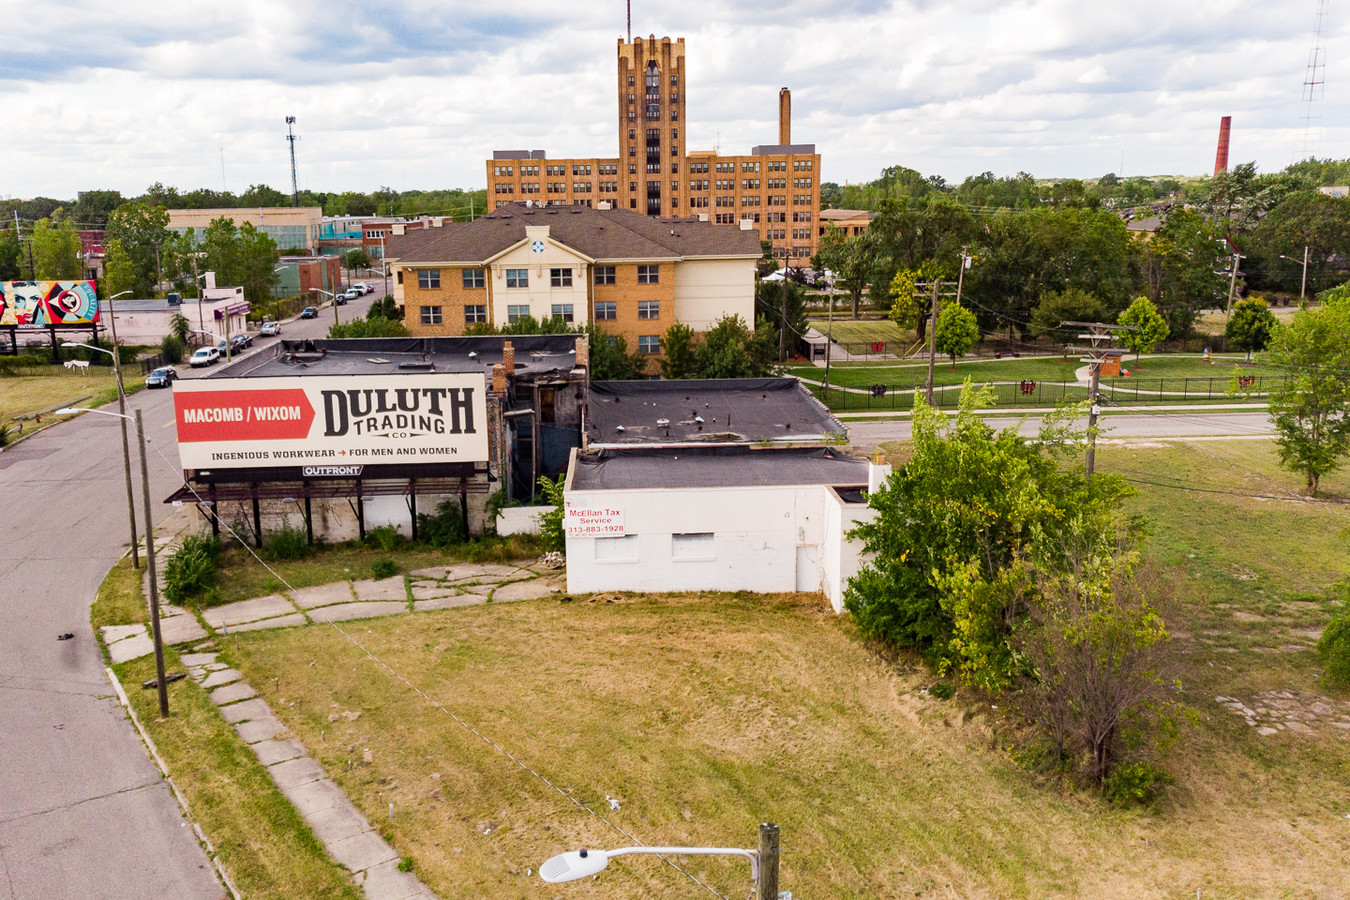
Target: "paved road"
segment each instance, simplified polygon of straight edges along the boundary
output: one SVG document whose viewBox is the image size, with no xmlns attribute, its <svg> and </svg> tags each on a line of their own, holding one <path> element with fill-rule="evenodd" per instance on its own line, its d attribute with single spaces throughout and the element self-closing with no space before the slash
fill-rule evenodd
<svg viewBox="0 0 1350 900">
<path fill-rule="evenodd" d="M 128 537 L 117 418 L 87 415 L 35 436 L 0 454 L 0 520 L 5 526 L 0 548 L 0 899 L 13 900 L 72 898 L 217 900 L 225 894 L 164 781 L 150 759 L 107 682 L 100 653 L 88 623 L 88 606 L 107 571 L 126 549 Z M 170 391 L 138 393 L 131 402 L 145 410 L 147 433 L 176 464 L 176 448 L 166 424 L 173 418 Z M 156 506 L 174 487 L 174 473 L 151 452 L 151 494 Z M 62 633 L 74 633 L 73 640 L 57 641 Z"/>
<path fill-rule="evenodd" d="M 1134 438 L 1139 439 L 1173 437 L 1255 437 L 1273 435 L 1267 413 L 1196 413 L 1177 414 L 1111 415 L 1102 419 L 1105 440 Z M 883 442 L 908 440 L 910 436 L 910 420 L 880 422 L 849 422 L 847 426 L 851 443 L 857 447 L 873 448 Z M 984 419 L 993 428 L 1000 429 L 1016 424 L 1020 417 L 989 416 Z M 1040 425 L 1040 418 L 1028 418 L 1019 430 L 1024 435 L 1036 435 Z"/>
</svg>

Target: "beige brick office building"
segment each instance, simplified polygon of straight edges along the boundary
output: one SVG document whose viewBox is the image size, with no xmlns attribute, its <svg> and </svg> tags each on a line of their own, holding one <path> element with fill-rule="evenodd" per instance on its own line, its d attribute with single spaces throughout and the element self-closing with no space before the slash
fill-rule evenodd
<svg viewBox="0 0 1350 900">
<path fill-rule="evenodd" d="M 726 314 L 754 323 L 754 267 L 763 254 L 753 227 L 687 219 L 656 219 L 631 210 L 594 208 L 582 205 L 542 207 L 514 203 L 501 206 L 471 223 L 452 223 L 391 236 L 387 245 L 396 299 L 404 306 L 406 327 L 416 336 L 459 335 L 478 323 L 490 323 L 499 328 L 527 315 L 539 320 L 557 315 L 580 327 L 593 323 L 611 333 L 624 336 L 630 349 L 658 355 L 661 335 L 677 320 L 702 333 Z"/>
<path fill-rule="evenodd" d="M 687 150 L 685 40 L 651 36 L 617 44 L 618 157 L 549 159 L 543 150 L 498 150 L 486 164 L 488 207 L 526 200 L 542 204 L 593 207 L 606 200 L 615 208 L 656 216 L 701 216 L 716 224 L 748 223 L 759 238 L 772 242 L 776 256 L 792 265 L 804 265 L 819 245 L 821 159 L 813 144 L 792 144 L 790 94 L 786 87 L 779 92 L 779 143 L 753 147 L 747 155 L 724 156 L 710 150 Z"/>
</svg>

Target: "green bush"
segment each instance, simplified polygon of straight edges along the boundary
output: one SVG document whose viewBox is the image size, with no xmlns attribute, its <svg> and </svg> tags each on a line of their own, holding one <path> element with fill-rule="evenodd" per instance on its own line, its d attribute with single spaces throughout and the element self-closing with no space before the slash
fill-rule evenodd
<svg viewBox="0 0 1350 900">
<path fill-rule="evenodd" d="M 566 554 L 566 549 L 564 525 L 564 490 L 565 474 L 560 474 L 556 479 L 552 480 L 545 476 L 541 477 L 538 482 L 549 506 L 537 516 L 540 523 L 539 534 L 548 550 Z"/>
<path fill-rule="evenodd" d="M 397 572 L 397 568 L 393 560 L 387 557 L 379 557 L 372 561 L 371 567 L 373 577 L 378 580 L 388 578 L 394 576 Z"/>
<path fill-rule="evenodd" d="M 1329 681 L 1343 687 L 1350 687 L 1350 584 L 1344 587 L 1347 602 L 1332 618 L 1318 643 L 1318 650 L 1325 666 L 1325 673 Z"/>
<path fill-rule="evenodd" d="M 365 540 L 368 545 L 375 547 L 386 552 L 392 551 L 403 542 L 403 538 L 393 525 L 384 525 L 370 529 L 367 533 Z"/>
<path fill-rule="evenodd" d="M 938 699 L 951 699 L 954 695 L 954 688 L 949 682 L 938 682 L 929 689 L 929 694 Z"/>
<path fill-rule="evenodd" d="M 222 548 L 221 539 L 208 535 L 202 534 L 186 537 L 180 546 L 167 560 L 164 572 L 164 596 L 171 603 L 180 604 L 189 599 L 202 595 L 215 583 L 216 563 Z"/>
<path fill-rule="evenodd" d="M 419 539 L 421 543 L 434 548 L 442 548 L 462 544 L 469 538 L 463 523 L 462 507 L 459 501 L 446 499 L 439 504 L 434 515 L 419 514 L 417 518 Z"/>
<path fill-rule="evenodd" d="M 1174 783 L 1172 776 L 1146 761 L 1116 766 L 1106 778 L 1103 784 L 1103 792 L 1109 802 L 1122 806 L 1152 806 L 1160 799 L 1166 787 Z"/>
<path fill-rule="evenodd" d="M 284 518 L 281 524 L 269 537 L 267 547 L 268 556 L 272 561 L 301 559 L 309 555 L 310 549 L 305 530 L 291 524 L 288 518 Z"/>
<path fill-rule="evenodd" d="M 172 333 L 164 337 L 161 343 L 160 351 L 166 363 L 171 364 L 177 364 L 182 361 L 185 349 L 185 343 Z"/>
</svg>

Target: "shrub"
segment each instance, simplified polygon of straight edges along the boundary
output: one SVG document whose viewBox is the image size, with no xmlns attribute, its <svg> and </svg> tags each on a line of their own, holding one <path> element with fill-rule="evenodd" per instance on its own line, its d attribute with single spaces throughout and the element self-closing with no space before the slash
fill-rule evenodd
<svg viewBox="0 0 1350 900">
<path fill-rule="evenodd" d="M 164 337 L 161 343 L 160 350 L 165 362 L 169 364 L 177 364 L 182 361 L 185 348 L 185 344 L 175 334 L 169 334 Z"/>
<path fill-rule="evenodd" d="M 1324 662 L 1327 679 L 1342 687 L 1350 687 L 1350 584 L 1343 587 L 1346 595 L 1346 604 L 1332 618 L 1318 643 L 1318 651 Z"/>
<path fill-rule="evenodd" d="M 434 515 L 419 514 L 417 518 L 419 540 L 425 545 L 436 548 L 441 548 L 463 544 L 468 538 L 463 521 L 463 513 L 461 503 L 456 500 L 444 500 L 438 506 Z"/>
<path fill-rule="evenodd" d="M 367 544 L 387 552 L 392 551 L 403 542 L 403 538 L 393 525 L 384 525 L 368 530 L 365 540 Z"/>
<path fill-rule="evenodd" d="M 281 525 L 269 538 L 268 545 L 268 555 L 271 560 L 291 560 L 305 558 L 310 551 L 305 530 L 292 525 L 288 518 L 283 518 Z"/>
<path fill-rule="evenodd" d="M 394 576 L 397 572 L 397 568 L 393 560 L 387 557 L 379 557 L 372 561 L 371 568 L 374 579 L 384 579 Z"/>
<path fill-rule="evenodd" d="M 549 506 L 537 516 L 540 523 L 539 535 L 545 541 L 546 549 L 566 554 L 566 547 L 564 525 L 564 490 L 565 474 L 560 474 L 556 479 L 552 480 L 545 476 L 539 478 L 539 483 Z"/>
<path fill-rule="evenodd" d="M 929 689 L 929 694 L 938 699 L 951 699 L 954 695 L 954 688 L 949 682 L 938 682 Z"/>
<path fill-rule="evenodd" d="M 216 563 L 222 548 L 219 538 L 203 534 L 186 537 L 180 546 L 167 560 L 164 573 L 164 596 L 170 603 L 181 604 L 186 600 L 201 595 L 215 583 Z"/>
<path fill-rule="evenodd" d="M 1160 799 L 1167 786 L 1175 783 L 1171 775 L 1147 762 L 1140 761 L 1116 766 L 1103 782 L 1103 792 L 1108 802 L 1123 806 L 1152 806 Z"/>
</svg>

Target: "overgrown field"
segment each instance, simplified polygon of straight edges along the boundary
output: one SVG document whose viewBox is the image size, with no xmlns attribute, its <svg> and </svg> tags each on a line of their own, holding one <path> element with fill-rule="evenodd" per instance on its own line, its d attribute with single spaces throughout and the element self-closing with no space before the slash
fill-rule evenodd
<svg viewBox="0 0 1350 900">
<path fill-rule="evenodd" d="M 48 365 L 39 367 L 24 367 L 25 375 L 0 375 L 0 429 L 12 429 L 17 425 L 16 418 L 80 401 L 78 405 L 97 406 L 117 400 L 116 379 L 110 366 L 92 366 L 86 371 L 70 371 L 61 366 Z M 128 391 L 138 389 L 145 381 L 137 366 L 124 367 L 124 384 Z M 29 418 L 22 422 L 25 431 L 39 424 Z"/>
<path fill-rule="evenodd" d="M 1190 897 L 1336 897 L 1350 863 L 1350 732 L 1350 699 L 1323 693 L 1311 647 L 1332 605 L 1320 588 L 1347 573 L 1346 504 L 1305 502 L 1293 495 L 1297 480 L 1277 470 L 1266 441 L 1102 448 L 1100 465 L 1127 474 L 1141 489 L 1133 508 L 1156 520 L 1149 550 L 1177 573 L 1183 598 L 1171 624 L 1185 662 L 1179 697 L 1194 711 L 1167 765 L 1178 782 L 1157 811 L 1119 810 L 1093 796 L 1046 784 L 1017 764 L 1016 721 L 972 694 L 941 701 L 926 693 L 933 676 L 904 660 L 889 663 L 815 597 L 732 595 L 586 597 L 473 607 L 344 625 L 231 635 L 223 649 L 440 896 L 553 897 L 533 875 L 541 861 L 567 848 L 629 845 L 602 817 L 645 843 L 753 846 L 760 820 L 783 826 L 783 888 L 804 897 Z M 687 897 L 702 889 L 656 860 L 626 859 L 586 885 L 587 897 Z M 730 898 L 749 890 L 744 863 L 688 858 L 682 864 Z M 1259 734 L 1276 707 L 1296 717 L 1300 725 Z M 461 720 L 549 780 L 556 790 L 468 730 Z M 1344 474 L 1327 484 L 1341 502 L 1350 494 Z M 1254 710 L 1251 726 L 1219 695 Z"/>
</svg>

